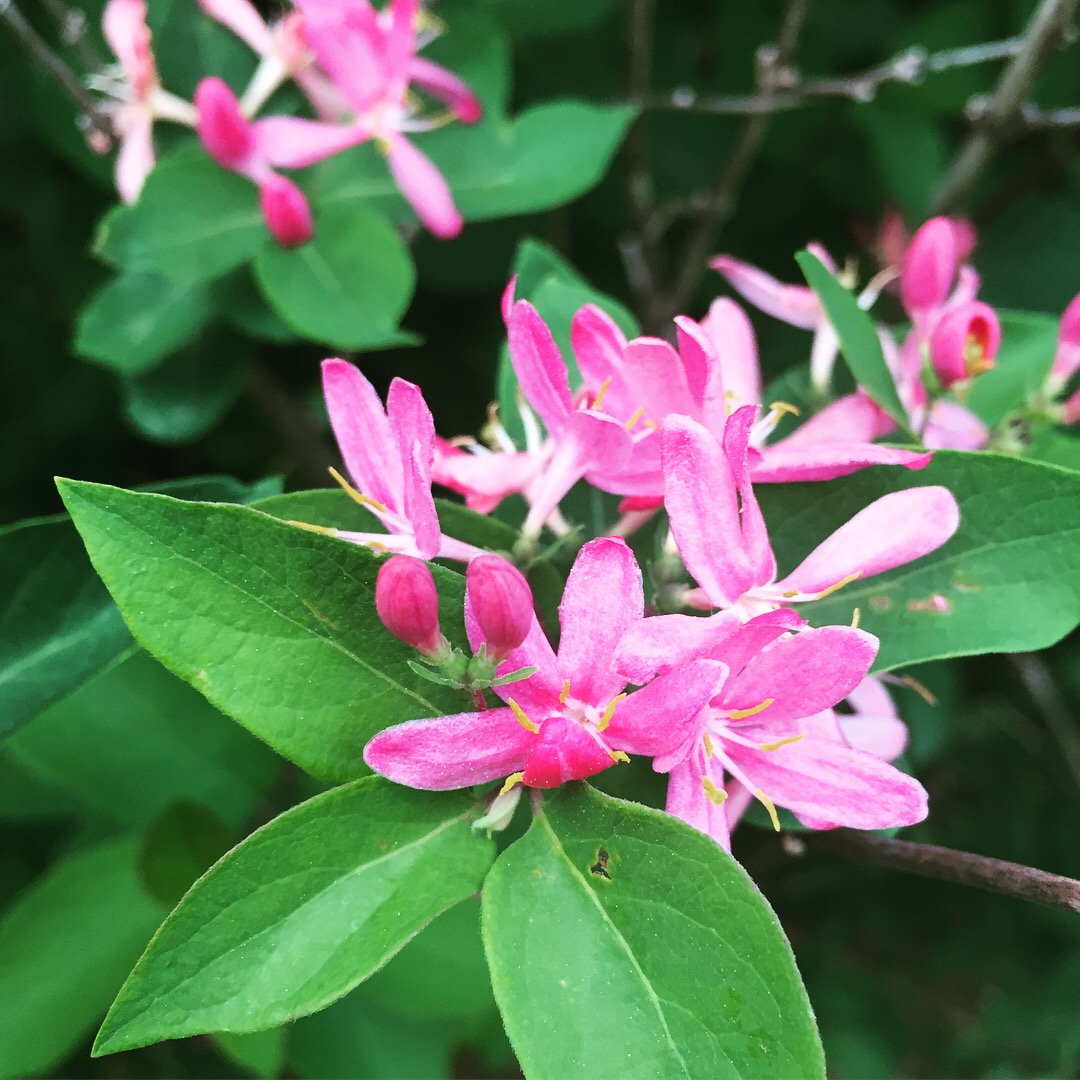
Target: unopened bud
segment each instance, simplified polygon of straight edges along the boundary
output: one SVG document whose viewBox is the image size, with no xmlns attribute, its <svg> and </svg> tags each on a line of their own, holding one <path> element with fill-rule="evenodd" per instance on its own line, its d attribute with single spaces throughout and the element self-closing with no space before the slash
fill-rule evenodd
<svg viewBox="0 0 1080 1080">
<path fill-rule="evenodd" d="M 479 627 L 490 657 L 500 661 L 523 643 L 531 628 L 533 617 L 533 598 L 527 581 L 517 568 L 500 556 L 484 554 L 476 557 L 468 565 L 466 587 L 473 615 Z"/>
<path fill-rule="evenodd" d="M 240 171 L 252 154 L 254 146 L 254 136 L 251 123 L 243 114 L 236 96 L 224 81 L 215 77 L 207 77 L 201 81 L 195 91 L 194 102 L 197 112 L 196 130 L 209 155 L 227 170 Z"/>
<path fill-rule="evenodd" d="M 315 233 L 311 210 L 305 195 L 295 183 L 284 176 L 274 175 L 260 185 L 260 200 L 263 215 L 270 232 L 283 247 L 294 247 L 308 242 Z"/>
<path fill-rule="evenodd" d="M 376 609 L 380 619 L 389 632 L 403 642 L 417 649 L 426 656 L 435 656 L 445 651 L 438 618 L 438 594 L 430 568 L 423 560 L 410 556 L 394 555 L 380 567 L 376 580 L 375 597 Z"/>
<path fill-rule="evenodd" d="M 941 306 L 947 298 L 957 271 L 957 236 L 953 222 L 944 217 L 935 217 L 923 224 L 914 235 L 903 258 L 900 280 L 901 300 L 906 311 L 912 316 Z"/>
<path fill-rule="evenodd" d="M 1048 382 L 1052 393 L 1060 389 L 1080 367 L 1080 294 L 1078 294 L 1065 309 L 1060 322 L 1057 347 Z"/>
<path fill-rule="evenodd" d="M 948 387 L 992 369 L 1000 341 L 1001 334 L 999 321 L 993 309 L 981 301 L 972 301 L 956 307 L 944 315 L 933 331 L 930 342 L 930 357 L 935 372 L 943 387 Z"/>
</svg>

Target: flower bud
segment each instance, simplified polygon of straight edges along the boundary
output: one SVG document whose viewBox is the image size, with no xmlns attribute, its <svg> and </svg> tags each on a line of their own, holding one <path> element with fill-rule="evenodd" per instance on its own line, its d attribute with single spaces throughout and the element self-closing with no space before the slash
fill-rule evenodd
<svg viewBox="0 0 1080 1080">
<path fill-rule="evenodd" d="M 1080 294 L 1078 294 L 1065 309 L 1060 322 L 1056 353 L 1047 383 L 1052 394 L 1064 386 L 1080 366 Z"/>
<path fill-rule="evenodd" d="M 311 239 L 314 233 L 312 214 L 306 196 L 294 182 L 284 176 L 273 175 L 260 185 L 260 199 L 263 216 L 270 231 L 278 242 L 284 247 L 294 247 L 305 243 Z"/>
<path fill-rule="evenodd" d="M 224 168 L 240 172 L 253 153 L 255 140 L 251 123 L 243 114 L 235 94 L 220 78 L 207 77 L 200 82 L 195 92 L 194 103 L 198 114 L 196 130 L 209 155 Z"/>
<path fill-rule="evenodd" d="M 484 554 L 476 557 L 468 564 L 466 588 L 473 615 L 480 629 L 489 656 L 500 661 L 524 642 L 532 625 L 533 613 L 533 598 L 526 580 L 517 568 L 500 556 Z"/>
<path fill-rule="evenodd" d="M 932 365 L 943 387 L 947 387 L 992 369 L 1001 334 L 999 321 L 993 309 L 981 301 L 970 301 L 954 308 L 942 317 L 931 335 L 930 352 Z"/>
<path fill-rule="evenodd" d="M 423 560 L 410 556 L 394 555 L 381 566 L 376 579 L 375 598 L 377 612 L 385 627 L 397 638 L 428 656 L 433 656 L 442 652 L 444 647 L 438 619 L 438 594 L 430 568 Z"/>
<path fill-rule="evenodd" d="M 923 224 L 914 235 L 903 258 L 900 279 L 901 300 L 906 311 L 912 316 L 941 306 L 947 298 L 957 270 L 957 235 L 953 222 L 944 217 L 935 217 Z"/>
</svg>

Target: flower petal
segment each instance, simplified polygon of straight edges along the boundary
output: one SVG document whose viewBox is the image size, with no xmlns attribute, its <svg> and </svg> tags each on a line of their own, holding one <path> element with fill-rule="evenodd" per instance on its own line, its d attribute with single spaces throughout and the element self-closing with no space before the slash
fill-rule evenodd
<svg viewBox="0 0 1080 1080">
<path fill-rule="evenodd" d="M 632 624 L 617 646 L 614 661 L 616 669 L 628 681 L 641 684 L 656 675 L 661 675 L 678 665 L 703 657 L 713 657 L 723 642 L 742 624 L 737 613 L 724 611 L 708 617 L 698 617 L 680 614 L 652 616 Z"/>
<path fill-rule="evenodd" d="M 560 434 L 573 410 L 567 368 L 548 327 L 531 303 L 522 299 L 513 304 L 508 325 L 508 345 L 513 368 L 526 399 L 536 412 L 552 435 Z"/>
<path fill-rule="evenodd" d="M 154 167 L 155 157 L 152 136 L 152 120 L 149 114 L 140 114 L 130 119 L 121 138 L 115 169 L 115 180 L 118 193 L 125 203 L 132 203 L 137 200 L 146 178 Z"/>
<path fill-rule="evenodd" d="M 442 538 L 440 525 L 431 490 L 431 476 L 434 457 L 435 432 L 433 418 L 420 390 L 416 385 L 396 377 L 391 384 L 387 399 L 387 416 L 396 440 L 403 471 L 403 510 L 414 530 L 417 546 L 427 559 L 439 554 Z"/>
<path fill-rule="evenodd" d="M 551 788 L 571 780 L 584 779 L 597 773 L 614 764 L 614 759 L 586 731 L 581 723 L 557 715 L 546 720 L 541 724 L 540 731 L 531 741 L 524 770 L 523 782 L 530 787 Z"/>
<path fill-rule="evenodd" d="M 471 124 L 480 120 L 482 115 L 482 107 L 477 97 L 464 82 L 451 72 L 439 65 L 422 58 L 413 56 L 409 65 L 409 80 L 448 105 L 460 121 Z"/>
<path fill-rule="evenodd" d="M 654 338 L 642 337 L 629 342 L 623 356 L 624 376 L 634 410 L 644 409 L 644 420 L 660 421 L 670 413 L 690 415 L 693 409 L 688 382 L 681 358 L 667 342 Z"/>
<path fill-rule="evenodd" d="M 748 446 L 750 434 L 756 420 L 758 410 L 756 406 L 744 406 L 735 411 L 728 419 L 724 432 L 723 445 L 739 495 L 741 506 L 741 528 L 744 549 L 750 562 L 756 581 L 762 583 L 772 581 L 776 573 L 776 563 L 764 521 L 749 478 Z"/>
<path fill-rule="evenodd" d="M 270 116 L 256 122 L 253 126 L 257 151 L 273 166 L 287 168 L 302 168 L 323 160 L 368 139 L 371 133 L 367 124 L 331 124 L 290 116 Z"/>
<path fill-rule="evenodd" d="M 678 818 L 714 839 L 724 849 L 730 851 L 730 833 L 725 806 L 713 803 L 706 795 L 702 781 L 706 773 L 704 767 L 693 757 L 671 769 L 665 809 L 667 813 Z"/>
<path fill-rule="evenodd" d="M 824 318 L 822 308 L 813 290 L 805 286 L 786 285 L 756 267 L 726 255 L 721 255 L 711 260 L 709 266 L 725 277 L 731 285 L 748 301 L 765 313 L 792 325 L 805 329 L 814 329 Z"/>
<path fill-rule="evenodd" d="M 225 26 L 248 45 L 253 51 L 262 56 L 271 56 L 275 51 L 273 36 L 268 27 L 249 0 L 198 0 L 200 8 L 210 17 Z"/>
<path fill-rule="evenodd" d="M 723 388 L 730 396 L 732 407 L 761 403 L 761 378 L 757 347 L 752 324 L 742 307 L 734 301 L 725 297 L 714 301 L 701 325 L 711 340 L 722 372 Z"/>
<path fill-rule="evenodd" d="M 396 133 L 382 132 L 389 145 L 387 161 L 396 185 L 427 229 L 438 238 L 447 239 L 457 236 L 462 229 L 463 220 L 455 204 L 447 181 L 433 162 L 407 139 Z"/>
<path fill-rule="evenodd" d="M 444 790 L 466 787 L 506 776 L 522 769 L 533 737 L 517 720 L 509 707 L 412 721 L 385 729 L 370 740 L 364 750 L 364 760 L 375 771 L 399 784 L 427 790 Z"/>
</svg>

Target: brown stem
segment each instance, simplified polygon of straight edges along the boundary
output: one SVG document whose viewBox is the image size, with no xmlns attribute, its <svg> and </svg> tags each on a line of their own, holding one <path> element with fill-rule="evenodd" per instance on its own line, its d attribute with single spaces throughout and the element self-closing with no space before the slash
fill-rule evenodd
<svg viewBox="0 0 1080 1080">
<path fill-rule="evenodd" d="M 980 888 L 1080 914 L 1080 881 L 1015 863 L 933 845 L 884 838 L 853 830 L 841 829 L 801 834 L 813 844 L 852 858 L 896 870 Z"/>
<path fill-rule="evenodd" d="M 12 0 L 0 0 L 0 19 L 20 45 L 40 64 L 85 114 L 91 126 L 101 133 L 111 138 L 112 131 L 107 119 L 101 114 L 97 102 L 79 79 L 22 15 Z"/>
<path fill-rule="evenodd" d="M 978 125 L 962 146 L 939 189 L 934 202 L 935 213 L 954 212 L 961 207 L 1000 146 L 1008 139 L 1010 128 L 1020 114 L 1038 75 L 1055 48 L 1068 39 L 1078 0 L 1041 0 L 1025 30 L 1023 43 L 1005 70 L 988 102 Z"/>
</svg>

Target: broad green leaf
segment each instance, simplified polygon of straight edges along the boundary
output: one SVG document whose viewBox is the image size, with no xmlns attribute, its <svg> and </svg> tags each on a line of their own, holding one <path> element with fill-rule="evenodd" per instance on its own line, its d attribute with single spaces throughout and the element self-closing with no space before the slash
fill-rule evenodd
<svg viewBox="0 0 1080 1080">
<path fill-rule="evenodd" d="M 138 865 L 140 876 L 150 895 L 169 908 L 174 907 L 197 879 L 230 849 L 235 838 L 233 830 L 212 811 L 194 802 L 181 801 L 172 804 L 154 821 L 148 830 L 139 853 Z"/>
<path fill-rule="evenodd" d="M 252 1033 L 216 1033 L 213 1039 L 225 1057 L 251 1075 L 269 1080 L 281 1075 L 285 1061 L 288 1027 L 282 1026 Z"/>
<path fill-rule="evenodd" d="M 103 219 L 94 243 L 97 254 L 113 266 L 130 271 L 155 272 L 179 282 L 199 282 L 215 278 L 246 261 L 266 238 L 257 189 L 246 179 L 226 171 L 208 158 L 200 147 L 190 147 L 171 156 L 154 168 L 136 204 L 116 208 Z"/>
<path fill-rule="evenodd" d="M 872 318 L 859 307 L 854 297 L 825 267 L 818 258 L 807 250 L 796 254 L 796 259 L 808 283 L 819 299 L 838 337 L 842 354 L 856 380 L 882 409 L 892 417 L 904 433 L 914 439 L 909 427 L 907 416 L 887 366 Z"/>
<path fill-rule="evenodd" d="M 995 426 L 1040 390 L 1053 362 L 1058 332 L 1058 318 L 1048 315 L 1023 312 L 998 312 L 1002 330 L 1002 342 L 993 369 L 974 380 L 964 403 L 991 427 Z"/>
<path fill-rule="evenodd" d="M 106 1008 L 166 910 L 148 896 L 136 873 L 137 838 L 110 840 L 66 857 L 0 915 L 0 1077 L 21 1077 L 43 1072 L 60 1063 L 87 1034 Z"/>
<path fill-rule="evenodd" d="M 259 290 L 249 266 L 244 266 L 215 284 L 214 299 L 218 306 L 219 316 L 246 336 L 276 344 L 291 344 L 302 339 L 300 335 L 282 319 L 268 303 Z"/>
<path fill-rule="evenodd" d="M 156 273 L 121 273 L 96 293 L 79 315 L 74 347 L 77 352 L 123 375 L 134 376 L 147 371 L 195 337 L 212 312 L 210 289 L 201 282 L 177 282 Z"/>
<path fill-rule="evenodd" d="M 104 668 L 133 643 L 107 591 L 95 575 L 76 532 L 66 514 L 22 522 L 0 530 L 0 737 L 14 730 Z M 182 498 L 204 498 L 232 502 L 264 497 L 280 484 L 245 485 L 224 476 L 177 481 L 157 486 Z"/>
<path fill-rule="evenodd" d="M 412 296 L 416 276 L 410 256 L 397 231 L 381 216 L 344 208 L 317 214 L 315 238 L 309 243 L 287 250 L 269 238 L 258 251 L 253 270 L 266 298 L 286 323 L 311 339 L 346 349 L 383 347 L 412 340 L 396 328 Z"/>
<path fill-rule="evenodd" d="M 663 812 L 611 798 L 581 784 L 572 784 L 545 798 L 528 833 L 500 856 L 484 884 L 483 933 L 494 989 L 510 1039 L 529 1080 L 627 1080 L 631 1078 L 824 1077 L 824 1064 L 811 1010 L 788 944 L 772 910 L 740 866 L 711 839 Z"/>
<path fill-rule="evenodd" d="M 188 442 L 202 436 L 219 421 L 242 393 L 253 356 L 251 344 L 242 337 L 220 326 L 213 326 L 193 343 L 167 359 L 152 371 L 123 382 L 125 414 L 134 427 L 145 437 L 168 444 Z"/>
<path fill-rule="evenodd" d="M 140 649 L 133 654 L 116 663 L 34 718 L 5 744 L 17 763 L 42 781 L 76 795 L 94 811 L 122 824 L 143 826 L 176 800 L 190 800 L 211 809 L 236 828 L 246 822 L 273 783 L 282 762 L 247 732 L 217 711 L 206 699 Z"/>
<path fill-rule="evenodd" d="M 380 624 L 374 608 L 374 581 L 381 559 L 365 547 L 289 525 L 250 508 L 194 503 L 66 480 L 58 485 L 100 575 L 104 579 L 137 639 L 172 671 L 195 686 L 210 701 L 320 780 L 337 783 L 366 773 L 362 747 L 380 729 L 405 720 L 459 711 L 469 703 L 463 692 L 425 682 L 407 666 L 415 652 L 392 637 Z M 462 641 L 463 577 L 436 566 L 443 632 L 452 640 Z"/>
<path fill-rule="evenodd" d="M 898 569 L 852 583 L 822 601 L 800 606 L 800 612 L 814 624 L 851 622 L 853 608 L 859 608 L 862 627 L 882 639 L 875 667 L 879 671 L 939 658 L 980 653 L 1037 650 L 1053 644 L 1080 623 L 1080 473 L 998 454 L 938 450 L 929 466 L 919 472 L 890 468 L 869 469 L 839 480 L 811 484 L 761 485 L 757 491 L 783 575 L 789 572 L 819 543 L 871 501 L 891 491 L 940 483 L 955 493 L 960 509 L 960 528 L 954 537 L 937 551 Z"/>
<path fill-rule="evenodd" d="M 349 991 L 385 963 L 431 918 L 476 891 L 493 857 L 493 842 L 470 828 L 477 809 L 468 792 L 420 793 L 372 776 L 327 792 L 286 812 L 248 838 L 201 878 L 158 931 L 119 995 L 98 1036 L 94 1054 L 105 1054 L 166 1039 L 206 1032 L 260 1030 L 320 1009 Z"/>
</svg>

